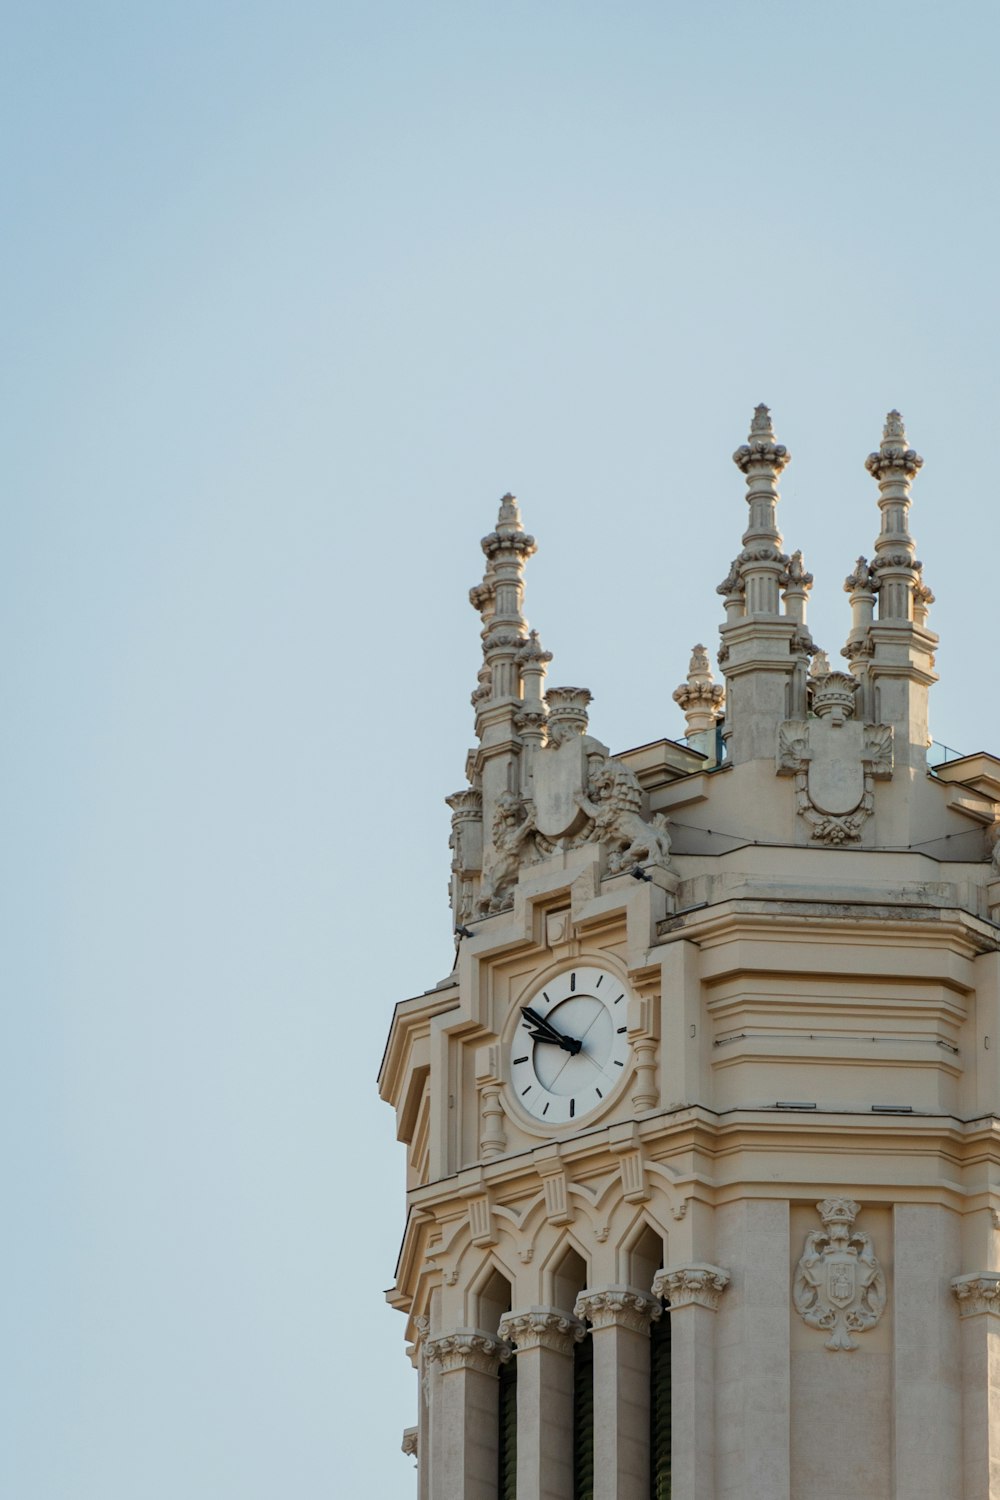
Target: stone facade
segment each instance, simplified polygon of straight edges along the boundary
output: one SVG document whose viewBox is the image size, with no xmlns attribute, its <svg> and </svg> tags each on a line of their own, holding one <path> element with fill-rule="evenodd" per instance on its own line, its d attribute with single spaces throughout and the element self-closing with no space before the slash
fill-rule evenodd
<svg viewBox="0 0 1000 1500">
<path fill-rule="evenodd" d="M 645 1500 L 650 1494 L 650 1329 L 669 1318 L 672 1500 L 986 1500 L 1000 1491 L 1000 760 L 981 753 L 928 769 L 928 692 L 935 679 L 928 591 L 910 532 L 911 485 L 922 464 L 894 411 L 866 466 L 878 485 L 879 528 L 873 559 L 859 558 L 846 582 L 851 618 L 839 668 L 813 643 L 806 620 L 811 578 L 799 553 L 785 554 L 777 522 L 778 480 L 789 459 L 762 406 L 734 460 L 747 481 L 748 526 L 724 584 L 719 683 L 700 644 L 675 695 L 687 733 L 615 755 L 590 732 L 588 690 L 544 687 L 550 656 L 523 618 L 524 566 L 536 547 L 506 495 L 471 600 L 481 619 L 483 662 L 472 697 L 476 735 L 464 786 L 450 798 L 455 969 L 433 989 L 397 1004 L 379 1082 L 408 1153 L 408 1214 L 392 1304 L 405 1313 L 418 1380 L 417 1421 L 403 1445 L 418 1460 L 420 1500 L 498 1500 L 498 1405 L 504 1365 L 515 1364 L 518 1500 L 574 1500 L 574 1361 L 584 1340 L 593 1354 L 593 1495 L 599 1500 Z"/>
</svg>

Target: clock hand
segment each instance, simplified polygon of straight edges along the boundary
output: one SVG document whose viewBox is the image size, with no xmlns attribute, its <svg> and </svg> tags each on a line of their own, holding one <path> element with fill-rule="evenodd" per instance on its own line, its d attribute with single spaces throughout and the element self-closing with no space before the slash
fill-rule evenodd
<svg viewBox="0 0 1000 1500">
<path fill-rule="evenodd" d="M 529 1026 L 532 1039 L 536 1041 L 557 1044 L 573 1056 L 581 1050 L 583 1044 L 580 1040 L 566 1036 L 558 1031 L 549 1021 L 528 1007 L 522 1007 L 522 1013 Z"/>
</svg>

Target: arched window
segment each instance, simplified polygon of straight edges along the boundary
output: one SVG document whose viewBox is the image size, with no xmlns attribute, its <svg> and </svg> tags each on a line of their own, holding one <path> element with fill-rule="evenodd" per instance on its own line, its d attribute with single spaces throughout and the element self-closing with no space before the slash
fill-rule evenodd
<svg viewBox="0 0 1000 1500">
<path fill-rule="evenodd" d="M 517 1440 L 517 1359 L 511 1358 L 500 1364 L 498 1375 L 497 1442 L 498 1468 L 498 1500 L 516 1500 Z M 478 1325 L 484 1332 L 496 1334 L 503 1314 L 511 1310 L 512 1295 L 510 1282 L 495 1268 L 488 1279 L 478 1293 L 477 1316 Z"/>
<path fill-rule="evenodd" d="M 573 1446 L 573 1500 L 593 1500 L 594 1488 L 594 1419 L 593 1376 L 593 1344 L 589 1328 L 586 1335 L 575 1347 L 574 1354 Z"/>
<path fill-rule="evenodd" d="M 651 1324 L 650 1336 L 650 1500 L 670 1500 L 671 1494 L 671 1329 L 669 1307 L 664 1303 L 664 1310 L 660 1318 Z"/>
<path fill-rule="evenodd" d="M 665 1303 L 661 1316 L 650 1324 L 649 1369 L 650 1412 L 650 1500 L 671 1500 L 671 1352 L 669 1311 Z M 664 1247 L 662 1237 L 650 1226 L 646 1224 L 633 1242 L 629 1256 L 629 1272 L 632 1285 L 644 1291 L 650 1291 L 656 1273 L 664 1263 Z"/>
<path fill-rule="evenodd" d="M 510 1358 L 499 1366 L 498 1432 L 498 1500 L 516 1500 L 517 1472 L 517 1365 L 516 1358 Z"/>
<path fill-rule="evenodd" d="M 583 1340 L 575 1344 L 573 1356 L 573 1420 L 572 1424 L 573 1500 L 593 1500 L 594 1442 L 593 1403 L 593 1347 L 589 1328 Z M 581 1255 L 570 1246 L 554 1269 L 553 1296 L 556 1307 L 572 1312 L 578 1295 L 588 1284 L 588 1267 Z"/>
</svg>

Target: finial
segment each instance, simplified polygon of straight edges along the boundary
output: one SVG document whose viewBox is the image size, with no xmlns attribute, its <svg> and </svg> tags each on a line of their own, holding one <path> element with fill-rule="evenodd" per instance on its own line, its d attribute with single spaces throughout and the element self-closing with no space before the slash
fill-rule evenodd
<svg viewBox="0 0 1000 1500">
<path fill-rule="evenodd" d="M 854 716 L 859 683 L 851 674 L 829 670 L 813 679 L 812 708 L 817 717 L 828 718 L 836 725 Z"/>
<path fill-rule="evenodd" d="M 864 465 L 877 481 L 896 470 L 912 478 L 924 463 L 923 458 L 908 446 L 903 418 L 898 410 L 894 409 L 887 414 L 879 450 L 868 455 Z"/>
<path fill-rule="evenodd" d="M 500 502 L 497 525 L 498 531 L 502 528 L 519 531 L 523 530 L 517 498 L 511 493 L 507 491 L 502 497 Z"/>
<path fill-rule="evenodd" d="M 725 693 L 723 685 L 714 681 L 707 648 L 699 643 L 693 647 L 686 681 L 678 686 L 672 696 L 685 714 L 687 736 L 690 741 L 693 737 L 714 729 L 721 712 Z"/>
<path fill-rule="evenodd" d="M 893 409 L 887 415 L 883 430 L 883 440 L 897 443 L 906 444 L 906 436 L 903 418 L 897 409 Z"/>
<path fill-rule="evenodd" d="M 759 403 L 755 408 L 750 430 L 749 438 L 751 442 L 756 435 L 774 441 L 775 436 L 772 423 L 770 410 L 765 403 Z"/>
<path fill-rule="evenodd" d="M 818 650 L 813 655 L 810 667 L 810 675 L 814 678 L 822 678 L 828 676 L 831 671 L 831 666 L 827 653 L 822 650 Z"/>
<path fill-rule="evenodd" d="M 588 726 L 588 706 L 592 700 L 592 695 L 588 689 L 562 686 L 549 688 L 543 697 L 548 711 L 548 735 L 550 744 L 559 744 L 571 736 L 584 734 Z"/>
<path fill-rule="evenodd" d="M 776 442 L 770 411 L 762 402 L 755 409 L 751 424 L 747 443 L 738 448 L 733 455 L 733 460 L 745 475 L 752 463 L 765 464 L 775 475 L 781 472 L 790 461 L 790 455 L 784 445 Z"/>
<path fill-rule="evenodd" d="M 845 592 L 852 593 L 859 590 L 871 592 L 876 587 L 871 567 L 866 556 L 860 555 L 856 562 L 853 572 L 846 577 L 844 584 Z"/>
<path fill-rule="evenodd" d="M 706 676 L 710 679 L 712 675 L 708 651 L 704 645 L 699 643 L 693 647 L 689 665 L 688 676 L 689 683 L 694 678 Z"/>
<path fill-rule="evenodd" d="M 527 641 L 520 648 L 518 654 L 518 661 L 524 666 L 528 664 L 543 664 L 552 661 L 552 652 L 543 649 L 537 630 L 533 629 L 529 632 Z"/>
</svg>

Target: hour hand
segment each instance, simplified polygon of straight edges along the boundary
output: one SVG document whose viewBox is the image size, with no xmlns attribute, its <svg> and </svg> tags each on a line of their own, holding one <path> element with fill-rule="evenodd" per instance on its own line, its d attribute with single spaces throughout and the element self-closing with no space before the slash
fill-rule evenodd
<svg viewBox="0 0 1000 1500">
<path fill-rule="evenodd" d="M 522 1007 L 522 1013 L 531 1030 L 530 1034 L 533 1040 L 555 1044 L 574 1055 L 581 1050 L 583 1044 L 580 1040 L 568 1037 L 559 1032 L 549 1021 L 529 1007 Z"/>
</svg>

